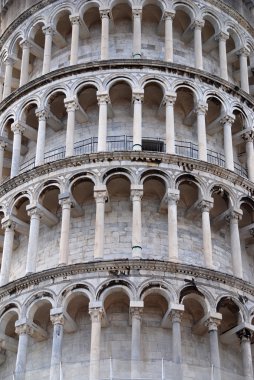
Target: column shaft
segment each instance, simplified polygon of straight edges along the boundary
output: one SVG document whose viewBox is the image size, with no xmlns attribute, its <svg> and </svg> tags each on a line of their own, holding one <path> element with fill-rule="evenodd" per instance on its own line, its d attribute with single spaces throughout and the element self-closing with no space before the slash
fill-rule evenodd
<svg viewBox="0 0 254 380">
<path fill-rule="evenodd" d="M 105 201 L 107 197 L 107 194 L 106 189 L 102 190 L 98 190 L 98 192 L 95 188 L 94 195 L 96 202 L 96 213 L 95 230 L 95 234 L 94 255 L 94 259 L 102 259 L 104 254 L 104 227 Z"/>
<path fill-rule="evenodd" d="M 251 348 L 251 344 L 250 337 L 244 336 L 241 339 L 241 347 L 242 355 L 243 369 L 244 379 L 247 380 L 253 380 L 253 366 Z"/>
<path fill-rule="evenodd" d="M 89 311 L 91 318 L 92 323 L 91 328 L 91 337 L 90 358 L 90 373 L 89 380 L 99 380 L 100 378 L 100 349 L 101 327 L 101 321 L 103 312 L 102 309 L 90 309 Z"/>
<path fill-rule="evenodd" d="M 132 319 L 132 326 L 131 347 L 131 379 L 138 379 L 140 376 L 141 353 L 141 322 L 142 308 L 135 308 L 135 307 L 131 309 Z"/>
<path fill-rule="evenodd" d="M 2 182 L 3 178 L 4 159 L 4 154 L 6 146 L 7 148 L 7 144 L 6 142 L 2 140 L 2 142 L 0 139 L 0 183 Z"/>
<path fill-rule="evenodd" d="M 103 151 L 105 152 L 107 149 L 107 110 L 109 99 L 108 95 L 98 95 L 99 113 L 98 137 L 98 152 Z"/>
<path fill-rule="evenodd" d="M 254 182 L 254 167 L 253 162 L 254 158 L 253 139 L 254 136 L 253 131 L 250 131 L 242 136 L 246 143 L 246 153 L 247 159 L 246 157 L 248 173 L 248 177 L 250 181 Z"/>
<path fill-rule="evenodd" d="M 39 237 L 40 219 L 40 215 L 38 209 L 35 207 L 31 208 L 28 208 L 28 214 L 30 217 L 30 228 L 29 233 L 28 248 L 27 255 L 26 270 L 26 274 L 32 273 L 36 272 L 36 262 L 38 247 Z"/>
<path fill-rule="evenodd" d="M 240 75 L 241 89 L 246 92 L 249 93 L 249 87 L 248 70 L 248 66 L 247 57 L 249 53 L 249 52 L 247 49 L 243 48 L 240 52 Z"/>
<path fill-rule="evenodd" d="M 29 336 L 29 334 L 28 336 L 30 330 L 29 326 L 25 324 L 20 324 L 22 325 L 17 326 L 15 330 L 18 335 L 19 335 L 18 348 L 16 361 L 15 374 L 15 380 L 25 380 L 26 371 L 27 351 Z"/>
<path fill-rule="evenodd" d="M 172 193 L 169 190 L 168 195 L 168 248 L 169 260 L 172 261 L 178 261 L 178 233 L 177 228 L 178 230 L 177 223 L 177 202 L 179 199 L 179 192 L 176 191 Z"/>
<path fill-rule="evenodd" d="M 71 202 L 69 198 L 65 198 L 67 199 L 61 199 L 59 203 L 61 204 L 62 208 L 62 217 L 61 226 L 60 247 L 60 251 L 59 264 L 63 264 L 64 265 L 68 264 L 69 248 L 69 238 L 70 224 L 71 206 Z"/>
<path fill-rule="evenodd" d="M 38 127 L 37 142 L 36 149 L 35 166 L 43 165 L 44 163 L 45 140 L 46 136 L 46 120 L 48 116 L 48 110 L 38 110 L 36 111 L 36 115 L 38 118 L 39 122 Z"/>
<path fill-rule="evenodd" d="M 106 60 L 108 59 L 108 55 L 109 37 L 109 11 L 108 9 L 106 10 L 102 10 L 100 11 L 101 17 L 101 60 Z"/>
<path fill-rule="evenodd" d="M 184 308 L 183 305 L 177 305 L 179 309 L 172 309 L 170 313 L 170 317 L 172 322 L 172 345 L 173 363 L 175 364 L 175 368 L 173 378 L 175 380 L 182 380 L 182 369 L 181 365 L 182 361 L 182 352 L 181 345 L 182 347 L 181 336 L 181 320 Z"/>
<path fill-rule="evenodd" d="M 70 16 L 70 20 L 72 25 L 72 29 L 71 48 L 70 61 L 70 65 L 76 65 L 78 61 L 79 40 L 79 28 L 80 30 L 79 16 Z"/>
<path fill-rule="evenodd" d="M 133 58 L 137 58 L 137 59 L 141 58 L 141 21 L 142 9 L 138 9 L 132 9 L 133 15 Z"/>
<path fill-rule="evenodd" d="M 142 108 L 143 94 L 133 94 L 133 101 L 134 105 L 133 116 L 133 150 L 138 151 L 142 150 Z"/>
<path fill-rule="evenodd" d="M 135 258 L 141 258 L 142 256 L 142 222 L 141 205 L 141 201 L 143 194 L 143 185 L 139 186 L 133 186 L 131 187 L 132 209 L 133 207 L 132 214 L 132 257 Z"/>
<path fill-rule="evenodd" d="M 164 19 L 165 17 L 165 61 L 169 62 L 173 62 L 173 27 L 172 27 L 174 15 L 175 15 L 175 12 L 167 12 L 166 10 L 165 14 Z"/>
<path fill-rule="evenodd" d="M 203 243 L 204 259 L 206 267 L 211 268 L 213 268 L 212 246 L 211 232 L 210 221 L 210 216 L 209 212 L 212 206 L 212 203 L 208 201 L 203 200 L 202 202 L 201 200 L 200 206 L 202 213 L 202 223 Z"/>
<path fill-rule="evenodd" d="M 0 285 L 0 286 L 4 286 L 7 282 L 8 284 L 10 271 L 13 248 L 14 237 L 15 231 L 14 232 L 15 224 L 10 220 L 4 221 L 3 226 L 5 229 L 5 231 L 3 249 L 1 266 Z"/>
<path fill-rule="evenodd" d="M 225 161 L 225 165 L 226 169 L 228 169 L 232 171 L 234 171 L 234 167 L 233 150 L 232 136 L 231 127 L 234 120 L 231 116 L 227 116 L 222 120 L 224 135 L 224 143 Z"/>
<path fill-rule="evenodd" d="M 64 101 L 67 112 L 67 120 L 66 141 L 66 148 L 65 157 L 69 157 L 74 155 L 74 144 L 75 124 L 75 114 L 78 107 L 76 100 L 68 100 L 68 99 Z"/>
<path fill-rule="evenodd" d="M 198 69 L 202 70 L 203 69 L 203 65 L 202 46 L 202 37 L 201 30 L 204 25 L 204 21 L 200 21 L 196 20 L 194 24 L 195 25 L 194 30 L 194 42 L 195 60 L 195 67 Z"/>
<path fill-rule="evenodd" d="M 54 31 L 52 27 L 49 26 L 42 29 L 45 35 L 44 53 L 43 62 L 42 75 L 46 74 L 46 73 L 50 72 L 51 64 L 52 46 L 52 40 Z"/>
<path fill-rule="evenodd" d="M 231 248 L 232 260 L 233 274 L 238 277 L 242 278 L 243 275 L 242 264 L 241 249 L 238 222 L 239 219 L 241 215 L 233 211 L 229 217 L 230 223 L 230 234 Z"/>
<path fill-rule="evenodd" d="M 3 94 L 3 98 L 5 98 L 9 95 L 10 95 L 12 88 L 12 80 L 13 66 L 14 62 L 13 59 L 9 58 L 7 58 L 5 62 L 5 70 L 4 85 Z"/>
<path fill-rule="evenodd" d="M 220 366 L 221 368 L 220 359 L 219 344 L 218 335 L 218 331 L 217 326 L 219 325 L 220 321 L 221 320 L 216 320 L 212 318 L 211 318 L 207 321 L 206 325 L 208 326 L 209 335 L 210 351 L 210 360 L 212 369 L 213 379 L 220 380 L 221 380 L 221 371 Z"/>
<path fill-rule="evenodd" d="M 12 157 L 11 170 L 10 177 L 12 178 L 17 175 L 19 174 L 20 164 L 21 145 L 22 137 L 22 133 L 24 132 L 25 128 L 18 122 L 13 124 L 11 128 L 14 134 L 13 141 L 13 148 Z"/>
<path fill-rule="evenodd" d="M 29 66 L 30 48 L 30 44 L 28 41 L 24 41 L 21 43 L 22 49 L 22 57 L 21 66 L 20 83 L 20 87 L 28 82 L 29 74 Z"/>
<path fill-rule="evenodd" d="M 220 33 L 218 37 L 219 41 L 219 51 L 220 69 L 220 74 L 221 78 L 227 81 L 228 81 L 228 77 L 227 58 L 226 45 L 226 41 L 229 37 L 228 35 L 222 32 L 223 33 Z"/>
<path fill-rule="evenodd" d="M 50 319 L 53 324 L 53 329 L 52 350 L 51 356 L 50 373 L 50 380 L 62 379 L 61 378 L 62 374 L 61 373 L 61 363 L 62 349 L 63 333 L 63 329 L 64 319 L 63 315 L 51 315 Z"/>
<path fill-rule="evenodd" d="M 207 109 L 207 105 L 205 104 L 199 104 L 197 107 L 196 111 L 197 115 L 197 125 L 198 145 L 198 154 L 199 160 L 207 161 L 207 150 L 206 129 L 206 124 L 205 117 Z"/>
<path fill-rule="evenodd" d="M 174 105 L 176 98 L 176 94 L 171 94 L 173 95 L 166 95 L 165 99 L 166 111 L 166 153 L 171 154 L 175 154 L 175 135 L 174 114 Z"/>
</svg>

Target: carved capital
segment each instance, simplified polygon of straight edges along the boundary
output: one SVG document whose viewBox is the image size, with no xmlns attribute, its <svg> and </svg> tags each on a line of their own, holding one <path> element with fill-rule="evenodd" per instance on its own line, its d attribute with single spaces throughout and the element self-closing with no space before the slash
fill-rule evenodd
<svg viewBox="0 0 254 380">
<path fill-rule="evenodd" d="M 243 341 L 249 341 L 250 343 L 253 333 L 253 332 L 246 328 L 243 328 L 243 329 L 237 332 L 237 336 L 238 336 L 242 344 Z"/>
<path fill-rule="evenodd" d="M 72 112 L 73 112 L 79 109 L 79 105 L 76 99 L 65 99 L 64 102 L 67 113 Z"/>
<path fill-rule="evenodd" d="M 133 318 L 137 319 L 141 321 L 143 312 L 143 307 L 130 307 L 130 313 L 132 317 Z"/>
<path fill-rule="evenodd" d="M 174 105 L 177 98 L 177 94 L 175 93 L 166 93 L 163 99 L 163 104 L 167 106 L 168 105 L 174 106 L 172 105 Z"/>
<path fill-rule="evenodd" d="M 143 196 L 143 189 L 131 189 L 131 198 L 132 202 L 138 201 L 142 201 L 141 200 Z"/>
<path fill-rule="evenodd" d="M 70 197 L 68 196 L 69 197 L 65 197 L 59 198 L 59 204 L 60 204 L 62 208 L 64 208 L 68 206 L 69 207 L 73 207 L 73 203 Z"/>
<path fill-rule="evenodd" d="M 141 18 L 142 14 L 142 8 L 132 8 L 132 12 L 133 18 Z"/>
<path fill-rule="evenodd" d="M 163 19 L 165 20 L 169 19 L 173 20 L 175 16 L 175 11 L 173 10 L 165 10 L 163 15 Z"/>
<path fill-rule="evenodd" d="M 208 105 L 205 103 L 200 103 L 196 105 L 195 111 L 198 115 L 199 114 L 205 115 L 208 109 Z"/>
<path fill-rule="evenodd" d="M 16 60 L 15 57 L 11 56 L 7 56 L 4 60 L 4 64 L 6 65 L 13 66 Z"/>
<path fill-rule="evenodd" d="M 45 35 L 49 35 L 53 36 L 55 33 L 55 28 L 54 30 L 53 26 L 49 26 L 51 25 L 47 26 L 44 26 L 42 29 L 42 30 Z"/>
<path fill-rule="evenodd" d="M 135 103 L 142 103 L 144 99 L 144 93 L 142 92 L 133 92 L 132 97 L 132 102 Z"/>
<path fill-rule="evenodd" d="M 18 121 L 16 122 L 15 122 L 11 125 L 11 129 L 14 134 L 20 134 L 24 133 L 25 129 L 25 125 L 22 123 L 24 122 Z"/>
<path fill-rule="evenodd" d="M 8 144 L 8 142 L 4 140 L 1 140 L 0 138 L 0 148 L 1 150 L 5 150 L 7 148 Z"/>
<path fill-rule="evenodd" d="M 80 17 L 77 15 L 70 15 L 69 18 L 72 25 L 76 25 L 74 24 L 79 25 L 80 23 Z"/>
<path fill-rule="evenodd" d="M 21 49 L 30 49 L 31 47 L 31 43 L 27 40 L 23 40 L 20 42 L 20 46 L 23 48 Z"/>
<path fill-rule="evenodd" d="M 107 190 L 95 190 L 94 193 L 94 197 L 96 201 L 96 203 L 105 203 L 106 200 L 107 202 L 108 196 Z"/>
<path fill-rule="evenodd" d="M 222 32 L 219 32 L 215 38 L 217 40 L 224 41 L 226 42 L 229 37 L 229 34 L 225 32 L 221 31 Z"/>
<path fill-rule="evenodd" d="M 243 133 L 241 137 L 242 137 L 242 138 L 246 143 L 249 142 L 253 142 L 254 138 L 254 130 L 250 130 L 250 131 Z"/>
<path fill-rule="evenodd" d="M 219 324 L 220 326 L 221 320 L 216 318 L 210 317 L 205 321 L 205 326 L 209 327 L 208 328 L 208 331 L 217 331 Z"/>
<path fill-rule="evenodd" d="M 176 310 L 172 309 L 170 313 L 169 318 L 171 319 L 172 323 L 181 323 L 182 318 L 184 311 L 182 310 Z"/>
<path fill-rule="evenodd" d="M 28 216 L 31 218 L 37 217 L 35 218 L 41 218 L 42 214 L 41 216 L 41 210 L 35 206 L 31 205 L 33 206 L 28 205 L 28 207 L 26 208 Z"/>
<path fill-rule="evenodd" d="M 110 19 L 111 17 L 110 9 L 100 9 L 99 12 L 100 12 L 100 16 L 101 18 L 105 18 Z"/>
<path fill-rule="evenodd" d="M 10 219 L 3 219 L 2 222 L 2 228 L 6 230 L 13 231 L 15 230 L 16 224 L 14 221 L 9 218 Z"/>
<path fill-rule="evenodd" d="M 49 108 L 47 107 L 43 108 L 37 108 L 35 113 L 39 121 L 46 121 L 47 118 L 49 118 Z"/>
<path fill-rule="evenodd" d="M 91 308 L 90 307 L 89 312 L 91 319 L 92 323 L 100 323 L 104 314 L 104 312 L 103 308 Z"/>
<path fill-rule="evenodd" d="M 177 190 L 172 191 L 172 190 L 169 189 L 167 193 L 167 201 L 169 205 L 176 205 L 180 198 L 180 192 Z"/>
<path fill-rule="evenodd" d="M 203 212 L 210 212 L 210 211 L 213 206 L 213 201 L 205 200 L 201 200 L 198 206 L 201 210 Z"/>
<path fill-rule="evenodd" d="M 202 29 L 204 27 L 205 21 L 200 19 L 195 19 L 197 20 L 194 20 L 193 24 L 193 28 L 198 29 Z"/>
<path fill-rule="evenodd" d="M 247 57 L 250 55 L 250 50 L 248 48 L 244 47 L 242 47 L 237 53 L 237 55 L 241 55 Z"/>
<path fill-rule="evenodd" d="M 241 210 L 237 211 L 239 210 L 231 210 L 229 214 L 226 217 L 226 221 L 230 223 L 238 223 L 240 219 L 241 221 L 242 215 Z"/>
<path fill-rule="evenodd" d="M 97 96 L 98 105 L 105 104 L 106 104 L 110 103 L 110 99 L 108 94 L 104 93 L 98 93 Z"/>
<path fill-rule="evenodd" d="M 233 114 L 231 115 L 227 115 L 220 120 L 220 123 L 223 125 L 228 124 L 232 125 L 234 123 L 235 117 Z"/>
<path fill-rule="evenodd" d="M 50 319 L 52 324 L 55 325 L 63 325 L 64 323 L 64 315 L 61 313 L 57 314 L 50 315 Z"/>
<path fill-rule="evenodd" d="M 26 335 L 31 335 L 33 334 L 33 330 L 31 326 L 29 324 L 25 323 L 15 326 L 15 333 L 19 335 L 19 336 L 22 335 L 28 334 Z"/>
</svg>

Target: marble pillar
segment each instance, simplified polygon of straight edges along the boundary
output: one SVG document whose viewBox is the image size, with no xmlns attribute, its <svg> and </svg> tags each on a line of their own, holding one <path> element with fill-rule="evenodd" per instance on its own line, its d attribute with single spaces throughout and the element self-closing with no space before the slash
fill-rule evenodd
<svg viewBox="0 0 254 380">
<path fill-rule="evenodd" d="M 174 113 L 174 106 L 176 99 L 176 93 L 171 93 L 173 94 L 166 93 L 164 100 L 164 101 L 166 108 L 166 153 L 171 154 L 175 154 L 175 132 Z"/>
<path fill-rule="evenodd" d="M 110 14 L 110 10 L 108 9 L 100 9 L 101 23 L 101 60 L 106 60 L 108 59 L 109 41 L 109 26 Z"/>
<path fill-rule="evenodd" d="M 222 126 L 223 124 L 224 139 L 224 143 L 225 163 L 225 168 L 229 170 L 234 171 L 233 147 L 232 137 L 232 133 L 231 128 L 234 121 L 234 115 L 226 115 L 221 121 Z"/>
<path fill-rule="evenodd" d="M 94 256 L 94 259 L 103 259 L 104 253 L 104 228 L 105 206 L 105 200 L 106 202 L 108 196 L 107 193 L 106 186 L 95 186 L 94 189 L 94 196 L 96 203 L 96 210 L 95 231 Z"/>
<path fill-rule="evenodd" d="M 98 136 L 98 149 L 97 147 L 98 152 L 103 152 L 107 151 L 107 113 L 108 105 L 110 101 L 108 94 L 100 93 L 98 93 L 97 97 L 99 108 L 99 115 Z"/>
<path fill-rule="evenodd" d="M 14 58 L 10 57 L 7 57 L 4 62 L 5 66 L 5 71 L 4 84 L 3 95 L 3 99 L 10 95 L 10 94 L 12 90 L 12 76 L 13 72 Z"/>
<path fill-rule="evenodd" d="M 204 25 L 204 21 L 202 20 L 195 20 L 194 23 L 194 41 L 195 61 L 195 67 L 198 69 L 202 70 L 203 68 L 203 62 L 202 43 L 202 34 L 201 32 Z"/>
<path fill-rule="evenodd" d="M 21 145 L 22 139 L 22 135 L 25 131 L 25 127 L 22 122 L 17 122 L 12 124 L 11 129 L 14 135 L 13 140 L 13 146 L 12 157 L 11 170 L 10 177 L 12 178 L 17 175 L 19 174 L 20 166 Z"/>
<path fill-rule="evenodd" d="M 41 215 L 40 211 L 36 206 L 32 206 L 28 205 L 27 208 L 27 212 L 30 217 L 30 226 L 28 244 L 27 256 L 26 267 L 26 274 L 28 274 L 36 272 L 36 265 L 38 248 L 39 236 L 40 223 Z"/>
<path fill-rule="evenodd" d="M 232 210 L 227 217 L 227 221 L 229 222 L 230 228 L 230 240 L 231 244 L 232 264 L 233 272 L 234 276 L 241 278 L 243 277 L 242 259 L 241 254 L 241 248 L 240 239 L 239 228 L 238 223 L 241 218 L 242 215 L 241 210 L 236 211 Z"/>
<path fill-rule="evenodd" d="M 133 93 L 132 102 L 133 100 L 133 150 L 137 151 L 141 151 L 142 149 L 142 105 L 144 94 L 142 93 Z"/>
<path fill-rule="evenodd" d="M 28 345 L 29 335 L 31 335 L 31 327 L 27 324 L 22 322 L 16 321 L 15 326 L 15 333 L 19 335 L 18 348 L 16 361 L 15 372 L 15 380 L 25 380 L 26 376 L 26 371 L 27 351 Z"/>
<path fill-rule="evenodd" d="M 68 264 L 69 252 L 69 240 L 70 224 L 71 210 L 72 204 L 71 200 L 69 196 L 66 197 L 62 196 L 64 197 L 59 196 L 59 204 L 61 205 L 62 209 L 61 227 L 60 244 L 59 265 L 66 265 Z"/>
<path fill-rule="evenodd" d="M 165 21 L 165 61 L 168 62 L 173 62 L 173 20 L 175 15 L 175 11 L 173 10 L 170 11 L 166 10 L 163 17 Z"/>
<path fill-rule="evenodd" d="M 36 149 L 35 166 L 39 166 L 44 164 L 45 143 L 46 133 L 46 126 L 47 120 L 49 116 L 49 110 L 50 109 L 47 108 L 43 109 L 37 109 L 36 111 L 36 115 L 38 119 L 38 129 L 37 140 Z"/>
<path fill-rule="evenodd" d="M 25 40 L 21 42 L 20 45 L 22 48 L 22 56 L 21 65 L 20 82 L 20 86 L 21 86 L 27 83 L 29 78 L 29 61 L 31 44 L 26 40 Z"/>
<path fill-rule="evenodd" d="M 89 312 L 91 319 L 91 335 L 90 358 L 90 363 L 89 380 L 99 380 L 100 378 L 100 351 L 101 329 L 101 325 L 103 314 L 103 309 L 101 308 L 89 308 Z"/>
<path fill-rule="evenodd" d="M 208 108 L 207 104 L 199 103 L 196 108 L 197 120 L 197 125 L 198 145 L 198 156 L 199 160 L 207 161 L 207 148 L 206 127 L 206 122 L 205 118 Z"/>
<path fill-rule="evenodd" d="M 177 204 L 180 195 L 179 190 L 172 189 L 168 189 L 167 197 L 168 209 L 168 251 L 169 261 L 178 261 L 178 239 L 177 214 Z"/>
<path fill-rule="evenodd" d="M 70 65 L 76 65 L 78 61 L 79 41 L 80 20 L 79 16 L 75 15 L 70 15 L 69 18 L 72 25 L 72 29 L 71 46 L 70 61 Z"/>
<path fill-rule="evenodd" d="M 202 228 L 203 244 L 204 262 L 206 267 L 212 269 L 213 267 L 212 243 L 211 233 L 210 218 L 210 211 L 213 206 L 213 201 L 212 199 L 210 200 L 202 200 L 199 205 L 200 208 L 202 213 Z"/>
<path fill-rule="evenodd" d="M 76 110 L 80 108 L 76 99 L 65 99 L 64 102 L 66 108 L 67 114 L 67 120 L 66 141 L 66 148 L 65 157 L 69 157 L 74 155 L 74 146 L 75 126 L 75 116 Z"/>
<path fill-rule="evenodd" d="M 51 309 L 50 314 L 50 319 L 53 325 L 52 351 L 51 353 L 50 374 L 50 380 L 54 380 L 61 379 L 62 374 L 61 371 L 61 367 L 62 345 L 63 339 L 64 321 L 64 317 L 62 313 L 60 313 L 54 314 L 54 309 Z"/>
<path fill-rule="evenodd" d="M 2 227 L 5 231 L 3 247 L 2 259 L 1 266 L 0 282 L 0 286 L 2 286 L 8 283 L 9 279 L 10 270 L 12 257 L 15 231 L 16 224 L 10 219 L 5 219 L 3 220 L 2 221 Z"/>
<path fill-rule="evenodd" d="M 42 75 L 46 74 L 46 73 L 50 72 L 51 66 L 52 46 L 53 34 L 54 36 L 55 30 L 50 26 L 44 26 L 42 30 L 45 35 L 44 52 L 43 62 Z"/>
<path fill-rule="evenodd" d="M 140 59 L 141 57 L 141 22 L 142 12 L 142 8 L 134 8 L 132 9 L 133 21 L 133 52 L 132 54 L 133 58 Z"/>
<path fill-rule="evenodd" d="M 143 194 L 143 185 L 132 185 L 131 188 L 132 211 L 132 258 L 138 259 L 142 257 L 142 221 L 141 206 L 141 202 Z"/>
<path fill-rule="evenodd" d="M 245 142 L 246 146 L 246 159 L 247 163 L 248 177 L 250 181 L 254 182 L 254 164 L 253 166 L 254 158 L 254 152 L 253 145 L 254 135 L 254 131 L 252 130 L 243 134 L 242 137 Z"/>
</svg>

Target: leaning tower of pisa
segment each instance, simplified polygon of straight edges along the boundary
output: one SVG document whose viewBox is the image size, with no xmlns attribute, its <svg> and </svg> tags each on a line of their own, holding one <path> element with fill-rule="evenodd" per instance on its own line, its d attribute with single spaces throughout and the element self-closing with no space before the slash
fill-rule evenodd
<svg viewBox="0 0 254 380">
<path fill-rule="evenodd" d="M 254 336 L 254 159 L 253 149 L 254 127 L 254 0 L 0 0 L 0 256 L 0 380 L 253 380 Z"/>
</svg>

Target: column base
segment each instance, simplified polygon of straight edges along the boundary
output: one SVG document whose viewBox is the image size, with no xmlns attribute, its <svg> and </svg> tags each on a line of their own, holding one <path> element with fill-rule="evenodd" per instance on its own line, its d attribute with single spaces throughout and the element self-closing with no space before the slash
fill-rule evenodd
<svg viewBox="0 0 254 380">
<path fill-rule="evenodd" d="M 140 246 L 133 246 L 132 249 L 132 258 L 135 259 L 141 259 L 142 257 L 142 247 Z"/>
<path fill-rule="evenodd" d="M 142 145 L 138 144 L 134 144 L 132 148 L 133 151 L 142 151 Z"/>
<path fill-rule="evenodd" d="M 132 56 L 133 59 L 141 59 L 141 53 L 133 53 Z"/>
</svg>

